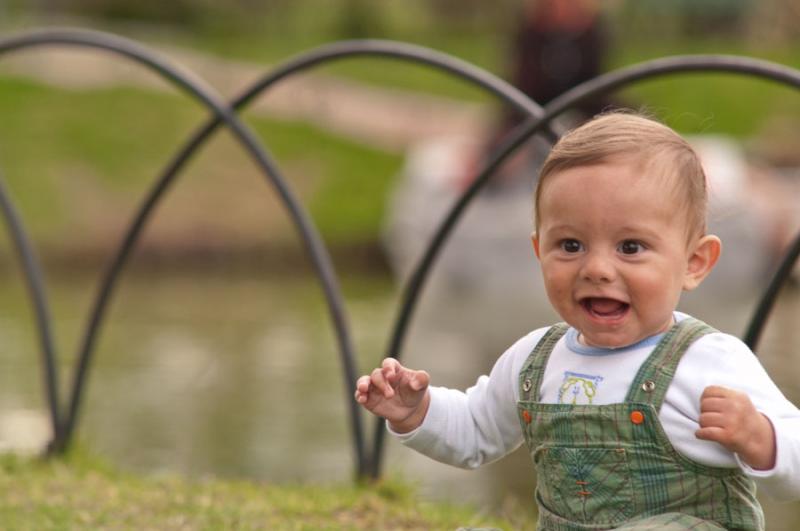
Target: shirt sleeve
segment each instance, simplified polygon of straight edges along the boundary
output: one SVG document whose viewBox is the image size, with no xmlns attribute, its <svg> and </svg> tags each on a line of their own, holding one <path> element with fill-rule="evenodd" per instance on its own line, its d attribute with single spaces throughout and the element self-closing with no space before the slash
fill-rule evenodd
<svg viewBox="0 0 800 531">
<path fill-rule="evenodd" d="M 429 409 L 423 422 L 416 430 L 403 434 L 394 433 L 387 425 L 387 429 L 406 446 L 438 461 L 463 468 L 475 468 L 499 459 L 521 445 L 523 436 L 517 415 L 516 403 L 519 395 L 518 378 L 522 365 L 547 329 L 537 330 L 520 339 L 500 356 L 489 375 L 480 376 L 476 383 L 465 392 L 439 387 L 430 387 L 431 398 Z"/>
<path fill-rule="evenodd" d="M 742 471 L 772 498 L 786 501 L 800 498 L 800 410 L 785 397 L 769 376 L 757 358 L 742 341 L 728 334 L 716 333 L 704 337 L 696 342 L 698 348 L 692 357 L 694 362 L 689 364 L 695 376 L 695 394 L 696 419 L 699 419 L 699 398 L 707 385 L 720 385 L 746 393 L 750 398 L 756 409 L 767 417 L 772 424 L 776 439 L 776 464 L 771 470 L 756 470 L 750 467 L 734 454 L 734 459 Z"/>
</svg>

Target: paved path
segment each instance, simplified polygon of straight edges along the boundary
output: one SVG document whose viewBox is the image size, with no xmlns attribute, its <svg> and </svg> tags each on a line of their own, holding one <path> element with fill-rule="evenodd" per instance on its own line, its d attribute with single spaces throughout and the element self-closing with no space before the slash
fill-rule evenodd
<svg viewBox="0 0 800 531">
<path fill-rule="evenodd" d="M 474 137 L 482 135 L 491 118 L 491 109 L 483 105 L 388 88 L 379 88 L 311 72 L 284 81 L 252 104 L 252 112 L 288 119 L 309 120 L 323 128 L 380 148 L 398 151 L 425 137 L 447 134 L 456 134 Z M 2 58 L 0 71 L 32 77 L 47 83 L 78 89 L 130 85 L 173 90 L 145 68 L 102 52 L 84 49 L 51 47 L 21 52 Z M 229 60 L 180 49 L 161 49 L 172 62 L 181 65 L 203 79 L 228 99 L 237 94 L 268 71 L 268 66 Z M 386 68 L 392 68 L 392 62 L 386 61 Z"/>
</svg>

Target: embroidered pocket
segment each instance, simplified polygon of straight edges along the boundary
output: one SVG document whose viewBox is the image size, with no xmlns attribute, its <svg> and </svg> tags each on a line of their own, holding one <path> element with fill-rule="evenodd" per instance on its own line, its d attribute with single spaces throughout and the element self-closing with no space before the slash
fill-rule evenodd
<svg viewBox="0 0 800 531">
<path fill-rule="evenodd" d="M 534 459 L 537 470 L 538 484 L 537 491 L 541 502 L 549 510 L 566 519 L 582 523 L 611 524 L 623 521 L 633 516 L 635 510 L 632 493 L 631 480 L 626 451 L 621 448 L 600 448 L 542 447 L 535 452 Z"/>
</svg>

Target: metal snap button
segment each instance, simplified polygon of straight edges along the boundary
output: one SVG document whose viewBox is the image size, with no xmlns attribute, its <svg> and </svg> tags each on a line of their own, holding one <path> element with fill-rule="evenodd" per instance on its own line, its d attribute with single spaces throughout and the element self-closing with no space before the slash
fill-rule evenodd
<svg viewBox="0 0 800 531">
<path fill-rule="evenodd" d="M 651 380 L 645 380 L 642 385 L 642 389 L 646 392 L 651 393 L 649 392 L 655 391 L 654 390 L 656 386 L 655 382 Z"/>
<path fill-rule="evenodd" d="M 523 391 L 527 392 L 531 390 L 532 386 L 532 381 L 529 379 L 525 379 L 523 383 Z"/>
<path fill-rule="evenodd" d="M 643 423 L 644 421 L 644 415 L 641 411 L 635 410 L 630 413 L 630 419 L 632 423 L 638 425 Z"/>
</svg>

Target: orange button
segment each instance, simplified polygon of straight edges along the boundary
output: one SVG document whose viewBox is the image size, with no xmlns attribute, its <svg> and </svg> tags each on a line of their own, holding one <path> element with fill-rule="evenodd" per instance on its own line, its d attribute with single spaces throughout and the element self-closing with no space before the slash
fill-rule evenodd
<svg viewBox="0 0 800 531">
<path fill-rule="evenodd" d="M 532 420 L 531 415 L 528 410 L 524 410 L 522 413 L 523 418 L 525 422 L 529 424 L 531 421 Z"/>
<path fill-rule="evenodd" d="M 641 411 L 635 410 L 630 413 L 630 418 L 631 422 L 638 425 L 644 422 L 644 415 Z"/>
</svg>

